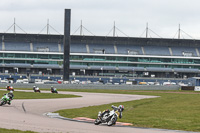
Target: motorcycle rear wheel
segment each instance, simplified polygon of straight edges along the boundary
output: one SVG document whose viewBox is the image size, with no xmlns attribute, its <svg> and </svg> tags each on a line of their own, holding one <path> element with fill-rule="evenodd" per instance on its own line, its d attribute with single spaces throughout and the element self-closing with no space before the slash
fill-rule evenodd
<svg viewBox="0 0 200 133">
<path fill-rule="evenodd" d="M 114 125 L 115 123 L 116 125 L 117 117 L 118 116 L 114 116 L 114 118 L 109 121 L 108 121 L 107 125 L 110 126 Z"/>
</svg>

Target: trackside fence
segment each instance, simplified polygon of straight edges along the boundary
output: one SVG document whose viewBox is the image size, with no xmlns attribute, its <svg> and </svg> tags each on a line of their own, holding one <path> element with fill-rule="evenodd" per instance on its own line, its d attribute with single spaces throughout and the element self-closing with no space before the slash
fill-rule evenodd
<svg viewBox="0 0 200 133">
<path fill-rule="evenodd" d="M 107 89 L 124 90 L 179 90 L 181 87 L 178 85 L 169 85 L 165 86 L 157 85 L 108 85 L 90 84 L 15 84 L 7 84 L 1 83 L 0 86 L 1 89 L 6 88 L 7 85 L 13 86 L 13 88 L 33 88 L 33 86 L 36 86 L 42 89 L 42 88 L 47 89 L 51 87 L 52 86 L 56 87 L 58 90 L 61 89 Z"/>
</svg>

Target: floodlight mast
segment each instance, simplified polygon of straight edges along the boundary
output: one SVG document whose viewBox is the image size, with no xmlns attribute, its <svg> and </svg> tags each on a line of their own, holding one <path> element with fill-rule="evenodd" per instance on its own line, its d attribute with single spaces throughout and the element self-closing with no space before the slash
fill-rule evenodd
<svg viewBox="0 0 200 133">
<path fill-rule="evenodd" d="M 69 81 L 70 65 L 70 45 L 71 41 L 70 32 L 71 14 L 71 9 L 65 9 L 64 28 L 64 41 L 63 39 L 64 45 L 64 51 L 63 66 L 63 82 Z"/>
</svg>

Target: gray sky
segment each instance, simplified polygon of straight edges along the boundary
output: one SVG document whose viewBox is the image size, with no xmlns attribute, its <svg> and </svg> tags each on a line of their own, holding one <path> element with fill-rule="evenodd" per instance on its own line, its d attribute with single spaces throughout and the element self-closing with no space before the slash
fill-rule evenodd
<svg viewBox="0 0 200 133">
<path fill-rule="evenodd" d="M 181 38 L 185 38 L 192 39 L 184 33 L 186 33 L 196 39 L 200 39 L 200 0 L 0 0 L 0 32 L 5 32 L 14 22 L 14 17 L 16 20 L 16 24 L 28 33 L 39 33 L 47 24 L 47 19 L 49 19 L 49 24 L 54 28 L 60 33 L 63 34 L 64 20 L 64 9 L 71 9 L 71 35 L 79 28 L 81 20 L 82 20 L 84 28 L 85 27 L 96 36 L 106 36 L 113 27 L 115 21 L 117 28 L 127 35 L 131 37 L 145 37 L 145 34 L 141 35 L 145 30 L 147 21 L 150 29 L 163 38 L 177 38 L 178 25 L 181 24 L 181 29 L 183 30 Z M 19 28 L 15 28 L 17 33 L 24 33 Z M 126 36 L 119 31 L 116 31 L 118 36 Z M 149 32 L 151 37 L 159 37 L 152 32 Z M 84 30 L 84 35 L 92 35 L 85 30 Z M 49 33 L 56 34 L 56 33 L 52 28 Z M 75 33 L 80 35 L 80 30 Z M 13 32 L 13 28 L 8 31 L 9 32 Z M 46 28 L 42 33 L 46 34 Z M 108 35 L 112 37 L 112 32 Z"/>
</svg>

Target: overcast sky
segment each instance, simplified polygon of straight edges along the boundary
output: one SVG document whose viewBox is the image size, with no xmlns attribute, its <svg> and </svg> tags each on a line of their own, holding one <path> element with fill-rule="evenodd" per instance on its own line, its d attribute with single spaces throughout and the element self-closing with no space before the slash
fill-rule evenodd
<svg viewBox="0 0 200 133">
<path fill-rule="evenodd" d="M 116 30 L 116 36 L 126 36 L 120 32 L 122 32 L 131 37 L 145 37 L 145 33 L 141 34 L 145 31 L 147 21 L 148 23 L 148 27 L 153 31 L 149 31 L 149 36 L 158 38 L 157 34 L 163 38 L 177 38 L 178 25 L 180 24 L 182 32 L 181 38 L 186 38 L 191 39 L 187 34 L 191 36 L 196 39 L 200 39 L 200 0 L 0 0 L 0 32 L 13 32 L 13 27 L 8 31 L 9 27 L 14 23 L 14 17 L 16 20 L 16 24 L 21 28 L 28 33 L 40 33 L 46 34 L 47 30 L 48 29 L 44 29 L 41 33 L 41 30 L 47 25 L 47 21 L 49 18 L 49 24 L 61 34 L 63 34 L 64 30 L 64 9 L 71 9 L 71 35 L 80 27 L 81 19 L 83 24 L 83 26 L 88 29 L 83 31 L 84 35 L 91 35 L 87 30 L 98 36 L 112 36 L 114 32 L 110 30 L 114 27 L 114 20 L 116 26 L 120 31 Z M 16 27 L 16 33 L 23 33 L 23 31 Z M 50 28 L 50 33 L 55 34 L 57 33 L 54 30 Z M 80 34 L 80 30 L 79 30 L 74 34 Z"/>
</svg>

